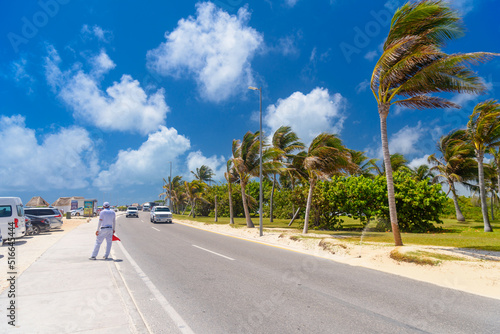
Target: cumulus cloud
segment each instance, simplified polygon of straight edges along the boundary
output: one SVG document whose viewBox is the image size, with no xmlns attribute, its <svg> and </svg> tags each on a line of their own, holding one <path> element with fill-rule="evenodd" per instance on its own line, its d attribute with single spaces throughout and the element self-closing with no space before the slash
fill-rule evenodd
<svg viewBox="0 0 500 334">
<path fill-rule="evenodd" d="M 408 163 L 408 167 L 415 169 L 422 165 L 426 165 L 430 166 L 428 162 L 428 159 L 429 155 L 427 154 L 420 158 L 416 158 L 412 160 L 412 161 Z"/>
<path fill-rule="evenodd" d="M 79 64 L 75 65 L 76 69 L 63 72 L 60 68 L 61 59 L 54 47 L 49 47 L 45 66 L 47 82 L 58 95 L 73 111 L 75 118 L 92 124 L 104 130 L 124 131 L 147 134 L 157 130 L 160 126 L 165 124 L 166 113 L 170 110 L 164 99 L 164 89 L 159 89 L 148 96 L 138 81 L 133 79 L 130 75 L 123 74 L 119 82 L 115 82 L 104 91 L 100 87 L 100 77 L 116 66 L 106 53 L 102 51 L 90 61 L 92 68 L 89 73 L 84 72 Z"/>
<path fill-rule="evenodd" d="M 198 85 L 201 95 L 208 100 L 216 102 L 222 101 L 227 99 L 236 93 L 246 91 L 247 87 L 253 83 L 253 77 L 250 61 L 263 42 L 262 35 L 247 25 L 251 15 L 245 7 L 239 9 L 237 15 L 231 15 L 218 8 L 212 2 L 205 2 L 196 4 L 197 16 L 179 20 L 176 30 L 166 35 L 166 42 L 161 43 L 156 49 L 147 52 L 147 64 L 150 69 L 162 75 L 178 77 L 186 73 L 193 75 Z"/>
<path fill-rule="evenodd" d="M 190 147 L 190 141 L 185 136 L 179 135 L 175 129 L 162 126 L 158 131 L 149 135 L 147 140 L 136 150 L 122 150 L 118 153 L 116 161 L 110 165 L 108 169 L 101 171 L 93 184 L 102 190 L 108 190 L 117 187 L 139 185 L 146 185 L 157 183 L 163 177 L 169 174 L 170 167 L 168 162 L 172 161 L 175 163 L 179 156 L 185 153 Z"/>
<path fill-rule="evenodd" d="M 415 127 L 406 126 L 391 136 L 389 143 L 389 150 L 391 154 L 398 153 L 405 155 L 413 154 L 419 152 L 419 148 L 417 147 L 423 135 L 426 131 L 419 122 Z M 383 157 L 381 148 L 379 156 Z"/>
<path fill-rule="evenodd" d="M 0 177 L 2 181 L 0 185 L 0 191 L 9 191 L 59 189 L 80 189 L 88 186 L 88 179 L 97 175 L 99 169 L 93 143 L 86 129 L 76 127 L 64 128 L 58 132 L 44 136 L 40 143 L 37 139 L 36 131 L 25 126 L 25 118 L 19 115 L 9 117 L 0 116 L 0 157 Z"/>
<path fill-rule="evenodd" d="M 279 99 L 277 103 L 269 106 L 264 117 L 265 123 L 272 133 L 281 126 L 290 126 L 307 146 L 314 137 L 323 132 L 340 134 L 345 116 L 342 111 L 345 104 L 345 99 L 338 93 L 334 94 L 330 94 L 327 89 L 318 87 L 305 96 L 302 92 L 296 92 L 285 99 Z"/>
<path fill-rule="evenodd" d="M 226 159 L 222 156 L 218 157 L 214 155 L 214 156 L 208 158 L 203 155 L 201 151 L 190 152 L 186 160 L 187 161 L 188 175 L 186 175 L 186 179 L 192 179 L 193 177 L 191 171 L 196 171 L 196 168 L 199 168 L 203 165 L 209 166 L 216 175 L 212 179 L 221 181 L 224 180 L 224 172 L 226 172 Z"/>
</svg>

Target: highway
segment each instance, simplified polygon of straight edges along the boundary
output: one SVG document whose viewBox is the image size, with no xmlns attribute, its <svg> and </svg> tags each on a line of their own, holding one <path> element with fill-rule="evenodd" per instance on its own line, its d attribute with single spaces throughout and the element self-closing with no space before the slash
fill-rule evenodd
<svg viewBox="0 0 500 334">
<path fill-rule="evenodd" d="M 316 257 L 262 244 L 209 232 L 179 224 L 151 224 L 148 212 L 140 212 L 140 218 L 126 218 L 120 214 L 117 219 L 117 234 L 122 240 L 121 245 L 114 243 L 113 250 L 117 266 L 145 322 L 152 333 L 497 333 L 500 326 L 500 301 L 478 296 L 360 267 L 355 267 Z"/>
</svg>

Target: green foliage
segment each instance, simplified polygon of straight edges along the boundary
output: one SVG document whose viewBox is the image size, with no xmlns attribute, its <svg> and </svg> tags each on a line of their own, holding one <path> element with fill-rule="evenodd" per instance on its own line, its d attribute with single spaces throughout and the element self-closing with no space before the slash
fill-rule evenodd
<svg viewBox="0 0 500 334">
<path fill-rule="evenodd" d="M 471 220 L 478 221 L 482 221 L 482 215 L 479 198 L 475 197 L 471 197 L 459 196 L 458 200 L 460 208 L 465 218 Z M 455 219 L 455 209 L 453 200 L 449 197 L 443 209 L 442 217 L 449 219 Z M 500 216 L 500 209 L 496 203 L 494 210 L 495 218 Z M 491 214 L 490 202 L 488 198 L 488 212 Z"/>
<path fill-rule="evenodd" d="M 205 199 L 209 202 L 209 204 L 203 203 L 197 203 L 197 214 L 204 216 L 214 216 L 215 199 L 215 195 L 217 195 L 218 212 L 218 216 L 222 216 L 229 217 L 230 213 L 229 204 L 229 198 L 228 185 L 229 184 L 225 183 L 220 185 L 214 185 L 208 189 L 205 195 Z M 241 195 L 241 189 L 239 184 L 232 184 L 232 194 L 233 210 L 235 217 L 241 217 L 244 215 L 242 202 Z"/>
</svg>

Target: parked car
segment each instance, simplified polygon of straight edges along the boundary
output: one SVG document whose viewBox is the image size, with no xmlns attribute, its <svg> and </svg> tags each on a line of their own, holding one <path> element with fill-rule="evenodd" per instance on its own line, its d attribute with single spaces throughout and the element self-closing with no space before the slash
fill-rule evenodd
<svg viewBox="0 0 500 334">
<path fill-rule="evenodd" d="M 50 222 L 50 228 L 59 228 L 61 227 L 63 223 L 62 216 L 61 212 L 56 208 L 51 207 L 45 208 L 40 208 L 26 207 L 25 209 L 25 213 L 34 216 L 48 219 Z"/>
<path fill-rule="evenodd" d="M 172 214 L 170 211 L 169 207 L 165 206 L 154 206 L 150 213 L 150 221 L 153 223 L 159 222 L 163 222 L 172 223 Z"/>
<path fill-rule="evenodd" d="M 74 216 L 83 216 L 84 214 L 84 209 L 85 208 L 81 207 L 80 208 L 72 210 L 71 211 L 71 215 Z"/>
<path fill-rule="evenodd" d="M 26 234 L 25 217 L 24 208 L 21 199 L 18 197 L 0 197 L 0 233 L 4 243 L 11 237 L 14 238 L 22 238 Z M 9 229 L 12 225 L 15 228 L 9 232 Z"/>
<path fill-rule="evenodd" d="M 51 227 L 49 219 L 35 216 L 31 215 L 26 215 L 30 222 L 32 227 L 33 233 L 34 234 L 36 235 L 42 232 L 50 231 Z"/>
<path fill-rule="evenodd" d="M 137 207 L 131 206 L 127 208 L 126 214 L 126 218 L 131 217 L 131 216 L 135 217 L 139 218 L 138 213 Z"/>
</svg>

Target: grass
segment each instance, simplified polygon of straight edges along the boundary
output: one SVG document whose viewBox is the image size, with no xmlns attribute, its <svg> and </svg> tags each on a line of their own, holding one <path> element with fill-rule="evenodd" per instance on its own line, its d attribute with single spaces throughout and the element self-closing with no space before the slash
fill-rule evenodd
<svg viewBox="0 0 500 334">
<path fill-rule="evenodd" d="M 455 256 L 445 254 L 428 252 L 426 251 L 410 251 L 402 253 L 397 248 L 390 252 L 390 257 L 395 260 L 399 262 L 405 262 L 414 263 L 420 265 L 431 265 L 435 266 L 439 264 L 443 261 L 465 261 L 463 258 Z"/>
<path fill-rule="evenodd" d="M 402 233 L 403 244 L 424 245 L 477 249 L 491 251 L 500 251 L 500 220 L 496 219 L 491 223 L 494 231 L 487 233 L 483 231 L 483 225 L 482 220 L 476 220 L 472 219 L 462 223 L 460 223 L 453 219 L 442 219 L 444 223 L 437 225 L 442 230 L 429 233 Z M 363 227 L 360 222 L 348 217 L 343 217 L 344 222 L 342 230 L 336 231 L 319 231 L 310 229 L 310 235 L 318 234 L 344 237 L 346 241 L 357 243 L 364 242 L 371 242 L 393 244 L 394 240 L 391 232 L 375 232 Z M 274 219 L 273 223 L 269 223 L 269 218 L 263 218 L 263 225 L 264 229 L 282 230 L 288 230 L 292 233 L 303 233 L 300 228 L 303 221 L 296 220 L 291 227 L 288 226 L 289 220 L 281 219 Z M 213 217 L 197 217 L 194 219 L 185 215 L 173 215 L 177 219 L 192 220 L 203 223 L 209 224 L 229 224 L 229 217 L 219 217 L 219 221 L 215 223 Z M 234 228 L 241 228 L 246 227 L 245 218 L 239 217 L 235 219 Z M 259 216 L 251 217 L 257 229 L 259 225 Z"/>
</svg>

